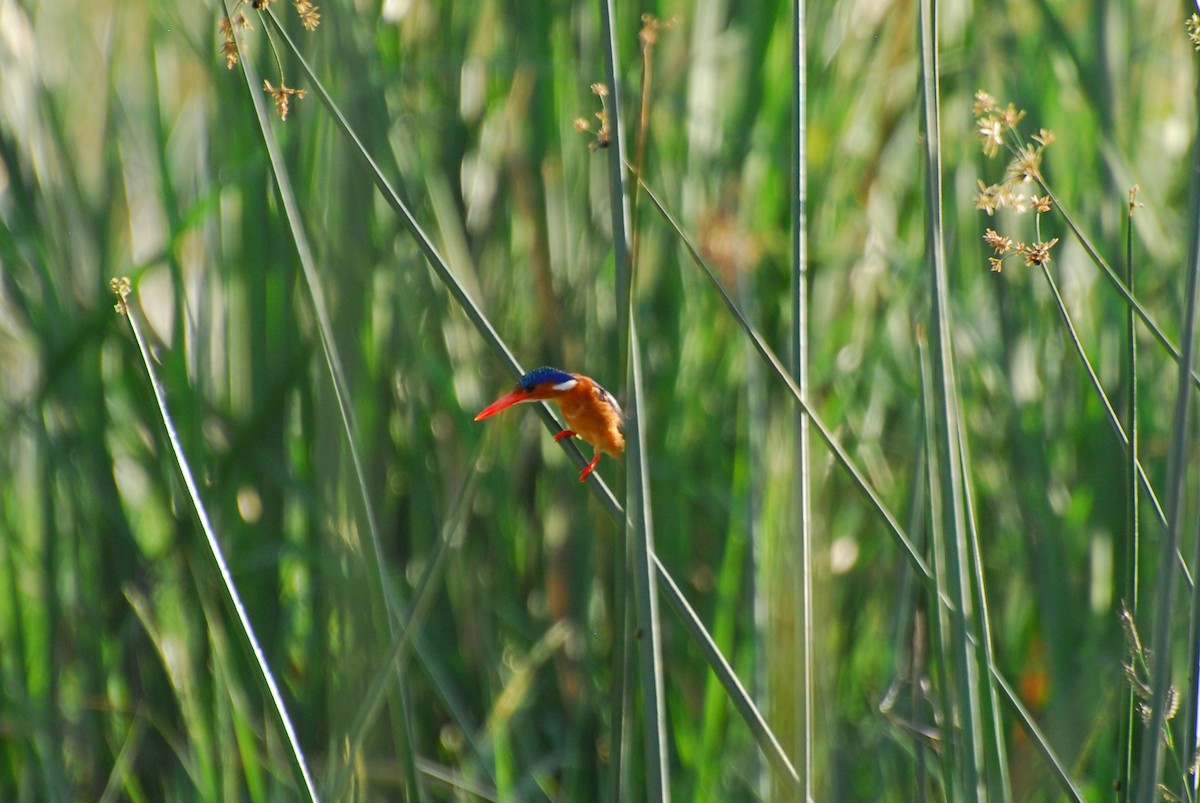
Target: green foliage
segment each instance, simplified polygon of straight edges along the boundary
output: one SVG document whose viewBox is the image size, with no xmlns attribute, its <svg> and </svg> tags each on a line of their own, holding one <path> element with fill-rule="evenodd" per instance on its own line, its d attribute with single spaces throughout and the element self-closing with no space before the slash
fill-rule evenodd
<svg viewBox="0 0 1200 803">
<path fill-rule="evenodd" d="M 819 799 L 1105 798 L 1138 780 L 1142 704 L 1170 708 L 1164 674 L 1187 704 L 1196 510 L 1174 487 L 1195 488 L 1191 438 L 1174 414 L 1189 317 L 1183 279 L 1200 226 L 1188 204 L 1195 57 L 1179 9 L 1147 0 L 1100 4 L 1087 25 L 1070 5 L 1039 2 L 943 7 L 935 36 L 912 5 L 824 3 L 806 9 L 807 274 L 795 272 L 793 4 L 615 5 L 611 52 L 602 10 L 592 3 L 328 3 L 310 32 L 290 2 L 259 11 L 171 1 L 142 8 L 0 0 L 0 618 L 0 800 L 278 800 L 302 797 L 308 770 L 322 799 L 642 800 L 658 781 L 678 800 L 791 799 L 797 777 Z M 581 453 L 537 428 L 531 406 L 472 423 L 518 368 L 542 363 L 593 375 L 625 401 L 646 460 L 602 458 L 596 482 L 576 482 Z M 1002 183 L 1006 161 L 981 155 L 972 105 L 981 86 L 1028 113 L 1001 147 L 1053 129 L 1035 180 L 1014 190 L 1054 199 L 1038 216 L 976 209 L 978 187 Z M 1187 800 L 1196 731 L 1169 718 L 1161 782 Z M 990 273 L 985 228 L 1030 246 L 1057 238 L 1048 264 L 1027 266 L 1029 247 Z M 789 376 L 795 280 L 806 275 L 807 378 Z M 640 115 L 642 11 L 661 15 L 645 118 Z M 107 287 L 128 275 L 131 327 Z M 813 433 L 807 472 L 796 455 L 799 420 Z M 619 195 L 620 146 L 641 167 Z M 813 539 L 810 563 L 800 554 L 801 515 Z M 1153 599 L 1170 571 L 1180 593 Z M 609 123 L 624 140 L 596 147 Z"/>
</svg>

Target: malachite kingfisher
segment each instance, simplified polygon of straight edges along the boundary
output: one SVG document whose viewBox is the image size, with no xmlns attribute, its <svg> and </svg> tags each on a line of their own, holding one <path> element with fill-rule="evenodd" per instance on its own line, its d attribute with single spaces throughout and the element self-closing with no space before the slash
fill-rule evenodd
<svg viewBox="0 0 1200 803">
<path fill-rule="evenodd" d="M 623 414 L 619 405 L 611 394 L 589 377 L 549 367 L 539 367 L 522 376 L 512 391 L 489 405 L 474 418 L 479 421 L 519 403 L 541 401 L 551 401 L 558 404 L 568 428 L 553 436 L 556 442 L 567 437 L 576 436 L 592 445 L 595 450 L 594 458 L 580 473 L 580 482 L 584 482 L 597 465 L 602 453 L 607 453 L 616 459 L 624 452 L 625 442 L 622 432 Z"/>
</svg>

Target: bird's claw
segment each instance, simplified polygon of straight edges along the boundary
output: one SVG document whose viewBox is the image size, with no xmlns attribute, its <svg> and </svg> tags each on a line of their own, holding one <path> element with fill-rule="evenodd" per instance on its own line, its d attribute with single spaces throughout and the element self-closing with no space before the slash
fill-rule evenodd
<svg viewBox="0 0 1200 803">
<path fill-rule="evenodd" d="M 554 441 L 557 442 L 565 438 L 575 436 L 576 434 L 573 430 L 567 429 L 557 433 L 554 437 Z"/>
<path fill-rule="evenodd" d="M 597 453 L 586 467 L 582 470 L 579 478 L 581 483 L 585 482 L 588 475 L 593 472 L 597 465 L 601 455 Z"/>
</svg>

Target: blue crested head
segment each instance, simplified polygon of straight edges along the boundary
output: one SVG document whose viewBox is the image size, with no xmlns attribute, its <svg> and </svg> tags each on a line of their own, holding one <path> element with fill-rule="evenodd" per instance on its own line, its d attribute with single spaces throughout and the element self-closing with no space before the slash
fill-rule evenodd
<svg viewBox="0 0 1200 803">
<path fill-rule="evenodd" d="M 556 385 L 574 380 L 575 377 L 571 374 L 552 367 L 544 366 L 532 370 L 521 377 L 517 384 L 521 388 L 531 390 L 538 385 L 549 382 Z"/>
</svg>

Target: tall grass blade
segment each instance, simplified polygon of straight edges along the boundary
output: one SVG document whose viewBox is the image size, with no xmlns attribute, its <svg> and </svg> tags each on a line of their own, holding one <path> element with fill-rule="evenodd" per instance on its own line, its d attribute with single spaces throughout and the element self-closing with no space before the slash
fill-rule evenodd
<svg viewBox="0 0 1200 803">
<path fill-rule="evenodd" d="M 171 416 L 166 400 L 166 391 L 154 367 L 155 362 L 137 316 L 129 305 L 126 297 L 122 295 L 119 304 L 130 324 L 158 407 L 159 415 L 169 440 L 176 465 L 184 482 L 192 506 L 205 537 L 208 552 L 221 579 L 224 596 L 238 620 L 240 634 L 253 659 L 253 664 L 271 702 L 271 710 L 287 741 L 288 753 L 308 801 L 318 801 L 319 797 L 304 754 L 276 682 L 228 567 Z"/>
<path fill-rule="evenodd" d="M 645 760 L 646 800 L 670 800 L 662 658 L 662 640 L 656 579 L 653 563 L 653 521 L 646 460 L 644 400 L 633 291 L 633 273 L 636 268 L 630 246 L 632 225 L 624 166 L 624 142 L 618 74 L 619 61 L 612 0 L 605 0 L 599 4 L 606 78 L 611 98 L 607 106 L 610 137 L 607 151 L 609 172 L 609 205 L 616 270 L 618 337 L 623 338 L 630 409 L 625 422 L 627 441 L 626 534 L 633 558 L 632 573 L 639 632 L 643 633 L 639 649 Z M 642 91 L 646 93 L 649 81 L 647 57 Z M 642 120 L 643 140 L 646 120 Z M 619 651 L 613 658 L 621 661 Z"/>
<path fill-rule="evenodd" d="M 1188 622 L 1187 689 L 1183 697 L 1184 736 L 1181 753 L 1183 763 L 1194 768 L 1185 772 L 1182 781 L 1186 799 L 1196 801 L 1200 780 L 1194 770 L 1197 752 L 1200 748 L 1200 726 L 1197 709 L 1200 704 L 1200 591 L 1193 584 L 1189 591 Z M 1200 281 L 1200 136 L 1193 143 L 1193 161 L 1190 185 L 1191 208 L 1188 261 L 1189 279 L 1189 327 L 1185 329 L 1186 343 L 1190 346 L 1194 341 L 1196 321 L 1195 315 L 1196 295 Z M 1200 566 L 1200 538 L 1194 533 L 1192 567 Z M 1155 664 L 1169 664 L 1167 645 L 1162 641 L 1163 652 Z M 1191 432 L 1185 426 L 1176 432 L 1181 441 Z M 1185 474 L 1184 463 L 1180 468 L 1180 473 Z M 1196 94 L 1200 98 L 1200 87 Z"/>
<path fill-rule="evenodd" d="M 930 583 L 937 600 L 950 599 L 947 547 L 947 539 L 944 534 L 945 526 L 942 473 L 943 463 L 935 458 L 938 454 L 938 431 L 935 383 L 928 339 L 923 326 L 918 333 L 919 366 L 921 373 L 921 407 L 924 441 L 926 490 L 929 500 L 928 536 L 927 541 L 935 578 Z M 936 693 L 943 712 L 954 712 L 955 702 L 953 683 L 953 655 L 950 648 L 951 612 L 949 604 L 939 604 L 928 614 L 931 651 L 931 662 L 941 682 L 936 685 Z M 953 725 L 943 713 L 941 730 L 942 744 L 941 778 L 948 800 L 965 797 L 961 785 L 962 745 L 952 732 Z"/>
<path fill-rule="evenodd" d="M 794 695 L 795 748 L 799 775 L 799 794 L 805 800 L 813 800 L 813 709 L 815 678 L 814 673 L 813 592 L 813 526 L 809 419 L 803 409 L 797 408 L 795 430 L 797 544 L 795 613 L 795 643 L 799 649 L 798 673 L 795 682 L 799 692 Z M 807 84 L 805 19 L 807 0 L 796 0 L 793 4 L 793 138 L 792 215 L 792 372 L 797 387 L 806 400 L 809 392 L 809 358 L 808 337 L 809 317 L 807 239 L 807 151 L 806 134 Z"/>
<path fill-rule="evenodd" d="M 1182 350 L 1178 364 L 1179 375 L 1173 413 L 1166 477 L 1167 524 L 1160 546 L 1152 633 L 1147 646 L 1152 657 L 1151 674 L 1151 714 L 1143 732 L 1135 802 L 1150 803 L 1158 797 L 1162 735 L 1166 723 L 1165 714 L 1173 657 L 1171 633 L 1178 573 L 1172 570 L 1184 524 L 1183 513 L 1186 502 L 1184 490 L 1190 450 L 1193 364 L 1197 321 L 1197 293 L 1200 286 L 1200 137 L 1192 142 L 1192 167 L 1189 188 L 1190 222 Z M 1189 648 L 1189 690 L 1184 696 L 1184 715 L 1188 722 L 1186 728 L 1193 739 L 1196 697 L 1194 691 L 1197 612 L 1197 594 L 1193 585 L 1190 609 L 1192 613 Z M 1187 752 L 1184 761 L 1190 761 L 1191 752 Z"/>
<path fill-rule="evenodd" d="M 1139 610 L 1141 541 L 1140 536 L 1140 495 L 1138 489 L 1139 476 L 1144 478 L 1139 459 L 1140 452 L 1138 418 L 1138 360 L 1136 331 L 1137 317 L 1131 305 L 1126 305 L 1125 312 L 1123 363 L 1124 383 L 1126 395 L 1124 410 L 1124 431 L 1128 433 L 1128 445 L 1125 478 L 1126 500 L 1126 513 L 1123 592 L 1125 605 L 1136 619 Z M 1125 789 L 1130 787 L 1134 766 L 1134 738 L 1138 720 L 1136 695 L 1131 685 L 1126 694 L 1126 705 L 1118 747 L 1120 754 L 1118 762 L 1120 773 L 1119 779 Z M 1125 283 L 1131 294 L 1135 291 L 1133 260 L 1133 217 L 1136 206 L 1136 186 L 1130 193 L 1126 223 Z M 1156 510 L 1165 525 L 1165 518 L 1155 499 Z"/>
<path fill-rule="evenodd" d="M 646 758 L 646 800 L 670 800 L 663 678 L 661 625 L 658 613 L 657 580 L 654 567 L 653 528 L 649 482 L 646 473 L 645 431 L 641 413 L 644 403 L 641 387 L 640 347 L 636 333 L 635 317 L 629 317 L 629 372 L 632 403 L 626 421 L 628 441 L 626 456 L 628 475 L 626 503 L 628 512 L 627 529 L 634 559 L 632 572 L 636 607 L 639 650 L 642 697 L 642 711 Z M 621 633 L 618 637 L 629 638 L 630 633 Z"/>
<path fill-rule="evenodd" d="M 935 422 L 939 449 L 930 455 L 930 463 L 940 463 L 942 510 L 948 574 L 946 586 L 952 603 L 950 642 L 954 655 L 952 676 L 957 690 L 955 731 L 946 738 L 961 736 L 961 785 L 968 798 L 987 799 L 986 762 L 984 754 L 979 669 L 972 640 L 975 623 L 975 604 L 970 583 L 968 538 L 964 497 L 966 491 L 960 447 L 959 397 L 956 384 L 949 300 L 949 283 L 944 250 L 942 212 L 937 5 L 935 0 L 922 0 L 919 7 L 923 127 L 925 158 L 926 260 L 930 271 L 931 317 L 931 341 L 933 364 Z"/>
</svg>

